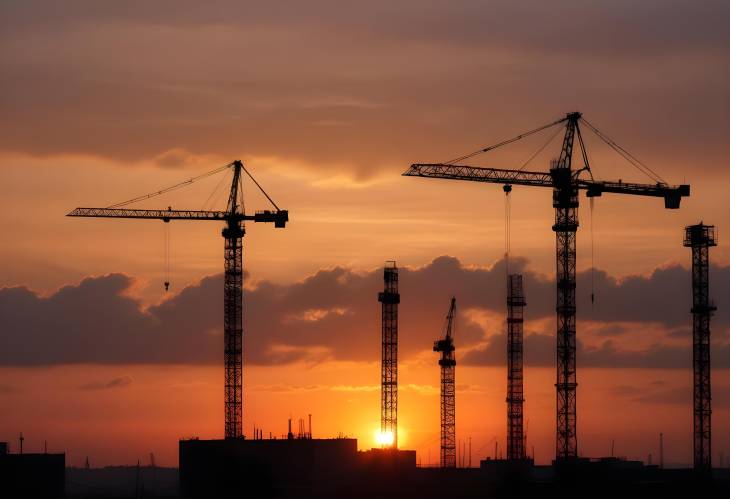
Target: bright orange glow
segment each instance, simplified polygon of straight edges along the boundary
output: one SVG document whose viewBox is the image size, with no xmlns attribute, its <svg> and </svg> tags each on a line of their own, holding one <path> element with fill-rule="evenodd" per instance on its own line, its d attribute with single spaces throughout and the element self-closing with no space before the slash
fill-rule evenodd
<svg viewBox="0 0 730 499">
<path fill-rule="evenodd" d="M 376 430 L 375 435 L 375 441 L 378 446 L 383 447 L 389 447 L 393 445 L 394 441 L 394 435 L 392 431 L 386 431 Z"/>
</svg>

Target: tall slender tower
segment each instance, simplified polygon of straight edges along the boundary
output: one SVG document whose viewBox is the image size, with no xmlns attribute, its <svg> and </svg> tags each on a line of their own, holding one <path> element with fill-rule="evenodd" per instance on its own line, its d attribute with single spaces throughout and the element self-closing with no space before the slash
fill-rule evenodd
<svg viewBox="0 0 730 499">
<path fill-rule="evenodd" d="M 555 210 L 555 222 L 552 228 L 556 235 L 556 274 L 557 294 L 556 299 L 557 335 L 556 420 L 556 460 L 577 458 L 577 418 L 576 395 L 577 388 L 576 367 L 576 234 L 578 227 L 578 187 L 571 168 L 574 138 L 577 130 L 580 113 L 570 113 L 567 117 L 566 133 L 559 159 L 551 165 L 550 173 L 554 183 L 553 198 L 553 206 Z"/>
<path fill-rule="evenodd" d="M 225 410 L 225 423 L 224 434 L 226 439 L 243 437 L 242 362 L 243 316 L 243 277 L 242 244 L 245 230 L 241 221 L 230 217 L 222 233 L 225 240 L 224 251 L 224 348 L 225 382 L 224 400 Z M 242 202 L 239 192 L 242 163 L 238 160 L 234 165 L 234 172 L 228 206 L 228 213 L 237 213 Z"/>
<path fill-rule="evenodd" d="M 384 273 L 384 291 L 379 293 L 378 300 L 382 305 L 382 352 L 381 375 L 381 437 L 383 446 L 397 448 L 397 416 L 398 394 L 397 350 L 398 342 L 398 306 L 400 299 L 398 288 L 398 270 L 395 261 L 388 261 L 385 266 Z"/>
<path fill-rule="evenodd" d="M 440 410 L 441 426 L 441 437 L 440 464 L 442 468 L 456 468 L 455 410 L 455 349 L 453 337 L 455 323 L 454 321 L 456 309 L 455 298 L 452 296 L 450 307 L 446 319 L 444 337 L 434 343 L 433 351 L 442 353 L 438 363 L 441 369 L 441 406 Z"/>
<path fill-rule="evenodd" d="M 522 282 L 522 275 L 514 274 L 508 276 L 507 319 L 507 363 L 508 387 L 506 400 L 508 409 L 507 416 L 507 459 L 514 460 L 525 459 L 525 445 L 523 427 L 523 404 L 524 400 L 523 383 L 523 310 L 526 303 L 524 298 Z"/>
<path fill-rule="evenodd" d="M 711 472 L 711 387 L 710 364 L 710 318 L 716 308 L 709 298 L 709 248 L 716 245 L 714 226 L 700 224 L 685 227 L 684 247 L 692 247 L 692 273 L 693 305 L 691 311 L 693 315 L 693 389 L 694 467 L 699 473 Z"/>
</svg>

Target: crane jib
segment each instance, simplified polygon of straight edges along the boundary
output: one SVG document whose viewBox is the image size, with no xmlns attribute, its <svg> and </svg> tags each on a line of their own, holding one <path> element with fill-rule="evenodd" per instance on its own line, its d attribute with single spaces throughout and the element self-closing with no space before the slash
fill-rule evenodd
<svg viewBox="0 0 730 499">
<path fill-rule="evenodd" d="M 258 223 L 274 223 L 275 228 L 284 228 L 289 219 L 287 210 L 266 210 L 258 211 L 251 215 L 236 213 L 232 215 L 226 211 L 180 210 L 158 210 L 111 208 L 86 208 L 80 207 L 69 212 L 66 216 L 75 217 L 114 218 L 147 219 L 156 219 L 166 221 L 177 220 L 244 221 L 252 221 Z"/>
<path fill-rule="evenodd" d="M 491 183 L 555 188 L 559 188 L 561 183 L 560 172 L 541 172 L 507 169 L 488 168 L 463 165 L 455 165 L 436 163 L 429 164 L 414 164 L 402 175 L 410 176 Z M 571 183 L 578 189 L 585 190 L 588 197 L 597 197 L 605 193 L 614 193 L 665 198 L 665 208 L 672 209 L 679 208 L 681 198 L 690 196 L 690 185 L 680 185 L 628 183 L 620 181 L 600 181 L 577 179 L 573 179 Z"/>
</svg>

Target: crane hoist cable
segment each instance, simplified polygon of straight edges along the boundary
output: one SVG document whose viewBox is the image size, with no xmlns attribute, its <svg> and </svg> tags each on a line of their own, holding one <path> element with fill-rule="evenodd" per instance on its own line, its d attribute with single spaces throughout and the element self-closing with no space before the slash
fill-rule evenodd
<svg viewBox="0 0 730 499">
<path fill-rule="evenodd" d="M 200 210 L 205 210 L 210 209 L 217 204 L 221 196 L 225 190 L 222 188 L 225 184 L 229 182 L 229 176 L 233 173 L 229 170 L 223 175 L 222 175 L 218 183 L 209 196 L 203 204 Z"/>
<path fill-rule="evenodd" d="M 595 197 L 589 197 L 590 217 L 590 233 L 591 255 L 590 277 L 591 285 L 591 291 L 590 295 L 591 305 L 593 307 L 595 300 L 595 254 L 594 231 L 594 219 Z M 579 127 L 576 127 L 576 132 L 583 161 L 583 167 L 576 172 L 578 174 L 583 171 L 587 171 L 593 181 L 593 173 L 589 161 L 587 151 L 583 137 Z"/>
<path fill-rule="evenodd" d="M 658 174 L 648 166 L 632 154 L 587 120 L 581 117 L 580 121 L 588 127 L 594 134 L 639 171 L 658 184 L 666 184 L 666 181 Z M 593 306 L 595 302 L 595 273 L 596 269 L 595 230 L 595 202 L 594 197 L 589 197 L 590 215 L 591 260 L 591 305 Z M 584 160 L 587 166 L 588 162 L 582 137 L 578 128 L 578 137 Z"/>
<path fill-rule="evenodd" d="M 231 167 L 233 163 L 229 163 L 198 176 L 190 178 L 186 180 L 160 190 L 108 206 L 105 208 L 119 208 L 140 201 L 149 199 L 178 189 L 189 185 L 201 179 L 221 172 Z"/>
<path fill-rule="evenodd" d="M 107 208 L 120 208 L 131 204 L 137 202 L 150 199 L 188 186 L 200 180 L 224 171 L 229 172 L 233 162 L 228 164 L 218 167 L 202 174 L 159 190 L 108 206 Z M 165 292 L 169 290 L 170 283 L 171 253 L 170 219 L 162 219 L 165 224 L 164 229 L 164 243 L 163 254 L 164 262 L 163 267 L 164 281 L 163 281 Z M 217 185 L 203 205 L 207 205 L 218 191 L 219 195 L 212 201 L 216 203 L 220 196 L 220 189 L 228 175 L 223 175 Z M 261 187 L 253 178 L 250 173 L 246 172 L 256 184 L 259 189 L 263 191 Z M 239 187 L 242 193 L 242 179 L 239 179 Z M 264 193 L 269 201 L 273 202 L 268 195 Z M 168 211 L 172 211 L 172 207 L 168 206 Z M 243 213 L 243 206 L 241 207 Z"/>
<path fill-rule="evenodd" d="M 511 200 L 509 195 L 512 191 L 512 187 L 509 183 L 503 186 L 503 190 L 505 193 L 505 226 L 504 230 L 505 242 L 505 265 L 508 284 L 510 269 L 511 241 Z M 519 172 L 529 165 L 531 161 L 535 159 L 554 139 L 559 134 L 562 129 L 560 128 L 556 128 L 555 132 L 525 161 L 519 169 Z"/>
<path fill-rule="evenodd" d="M 107 208 L 120 208 L 131 204 L 137 202 L 150 199 L 179 189 L 190 185 L 201 179 L 206 178 L 221 172 L 229 170 L 233 163 L 228 164 L 218 167 L 202 174 L 159 190 L 108 206 Z M 165 292 L 169 291 L 170 284 L 171 250 L 170 219 L 163 219 L 164 225 L 163 271 L 164 277 L 163 283 Z M 205 204 L 209 202 L 211 198 L 222 184 L 227 176 L 223 175 L 218 185 L 211 194 Z M 172 211 L 172 207 L 168 206 L 168 211 Z"/>
<path fill-rule="evenodd" d="M 562 128 L 556 128 L 554 133 L 548 139 L 545 143 L 536 150 L 533 154 L 517 171 L 522 171 L 530 162 L 544 150 L 562 130 Z"/>
<path fill-rule="evenodd" d="M 595 198 L 590 196 L 589 200 L 590 212 L 590 222 L 591 266 L 591 293 L 590 297 L 591 301 L 591 306 L 593 307 L 595 300 L 595 252 L 594 231 L 595 215 L 594 211 L 595 207 L 594 204 Z"/>
<path fill-rule="evenodd" d="M 504 140 L 498 143 L 478 150 L 445 162 L 443 164 L 453 164 L 500 147 L 512 143 L 544 130 L 565 122 L 568 118 L 562 118 L 546 125 L 534 129 L 509 139 Z"/>
<path fill-rule="evenodd" d="M 584 118 L 579 120 L 586 125 L 593 133 L 625 159 L 638 170 L 657 183 L 666 184 L 667 182 L 653 170 L 608 136 Z"/>
<path fill-rule="evenodd" d="M 170 231 L 170 225 L 169 221 L 165 221 L 164 226 L 164 284 L 165 292 L 169 291 L 170 281 L 170 238 L 171 240 Z"/>
<path fill-rule="evenodd" d="M 503 190 L 505 193 L 505 202 L 504 206 L 505 214 L 504 237 L 504 242 L 505 246 L 504 251 L 506 278 L 507 285 L 509 281 L 510 267 L 511 235 L 511 208 L 510 197 L 509 195 L 512 189 L 511 185 L 508 184 L 503 186 Z"/>
<path fill-rule="evenodd" d="M 254 183 L 260 191 L 268 200 L 271 204 L 278 212 L 279 208 L 273 200 L 266 192 L 261 186 L 247 169 L 242 165 L 243 170 L 249 177 Z"/>
</svg>

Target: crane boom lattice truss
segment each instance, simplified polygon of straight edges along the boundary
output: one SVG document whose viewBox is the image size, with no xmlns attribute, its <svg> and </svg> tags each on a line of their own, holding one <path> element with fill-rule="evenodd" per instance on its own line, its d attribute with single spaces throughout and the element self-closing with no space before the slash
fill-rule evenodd
<svg viewBox="0 0 730 499">
<path fill-rule="evenodd" d="M 571 459 L 577 457 L 576 362 L 576 312 L 575 295 L 576 233 L 578 226 L 578 192 L 585 189 L 587 197 L 597 197 L 607 193 L 659 197 L 664 199 L 665 209 L 679 209 L 681 198 L 690 195 L 690 185 L 669 186 L 654 174 L 655 184 L 626 183 L 619 181 L 597 181 L 578 177 L 584 171 L 591 172 L 579 125 L 582 121 L 603 140 L 638 168 L 641 163 L 583 119 L 581 113 L 573 112 L 551 124 L 520 135 L 514 138 L 446 163 L 415 163 L 402 175 L 407 176 L 553 188 L 553 206 L 555 210 L 555 221 L 552 228 L 556 235 L 556 313 L 557 317 L 556 442 L 556 459 Z M 565 124 L 565 134 L 559 158 L 553 162 L 548 172 L 525 171 L 521 169 L 485 168 L 455 163 L 520 139 L 559 124 Z M 574 141 L 577 136 L 582 154 L 583 166 L 577 170 L 572 169 Z"/>
<path fill-rule="evenodd" d="M 440 467 L 445 468 L 456 468 L 455 408 L 455 348 L 453 338 L 455 326 L 456 300 L 452 297 L 446 320 L 444 337 L 434 343 L 433 351 L 442 353 L 439 362 L 441 376 L 440 409 L 440 422 L 441 426 L 440 443 Z"/>
<path fill-rule="evenodd" d="M 400 296 L 398 290 L 398 270 L 395 261 L 388 261 L 384 269 L 384 291 L 379 293 L 378 300 L 382 305 L 382 340 L 381 363 L 381 435 L 383 446 L 397 448 L 397 434 L 398 426 L 397 422 L 398 404 L 398 305 L 400 301 Z"/>
<path fill-rule="evenodd" d="M 523 292 L 522 275 L 513 274 L 508 276 L 508 289 L 507 306 L 508 310 L 507 323 L 507 363 L 508 379 L 507 404 L 508 408 L 507 427 L 507 459 L 514 460 L 520 460 L 525 458 L 525 440 L 523 428 L 523 404 L 524 400 L 523 383 L 523 309 L 526 304 Z"/>
<path fill-rule="evenodd" d="M 279 209 L 245 168 L 239 159 L 230 164 L 166 189 L 106 208 L 76 208 L 66 216 L 79 217 L 147 219 L 155 219 L 167 222 L 172 220 L 221 221 L 226 223 L 222 235 L 225 241 L 224 246 L 224 368 L 225 375 L 224 388 L 224 432 L 225 438 L 243 438 L 242 346 L 243 336 L 243 286 L 242 241 L 245 234 L 244 221 L 273 223 L 276 228 L 284 228 L 288 219 L 288 211 Z M 227 209 L 223 211 L 191 210 L 157 210 L 120 208 L 132 202 L 147 199 L 191 183 L 196 180 L 231 168 L 234 169 Z M 246 173 L 276 209 L 259 211 L 247 216 L 243 211 L 243 193 L 241 189 L 242 172 Z"/>
<path fill-rule="evenodd" d="M 709 299 L 709 248 L 716 245 L 714 226 L 700 224 L 685 227 L 684 246 L 692 248 L 692 275 L 693 305 L 691 311 L 693 315 L 693 445 L 694 467 L 699 473 L 707 475 L 711 472 L 711 387 L 710 364 L 710 319 L 716 308 Z"/>
</svg>

